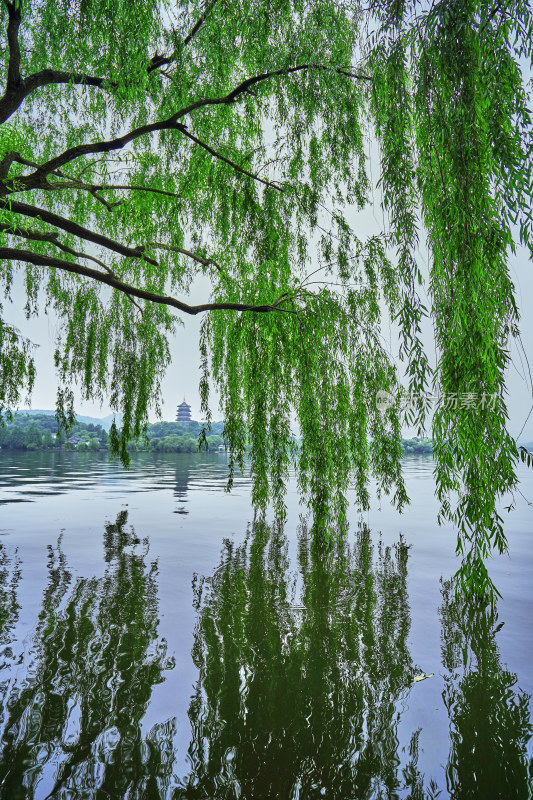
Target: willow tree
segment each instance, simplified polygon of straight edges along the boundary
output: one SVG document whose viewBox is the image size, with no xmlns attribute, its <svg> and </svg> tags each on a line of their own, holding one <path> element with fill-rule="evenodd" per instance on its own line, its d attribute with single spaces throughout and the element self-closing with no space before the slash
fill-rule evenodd
<svg viewBox="0 0 533 800">
<path fill-rule="evenodd" d="M 127 460 L 126 440 L 141 433 L 150 407 L 159 408 L 160 379 L 170 360 L 169 339 L 185 314 L 203 314 L 201 345 L 203 409 L 209 420 L 209 386 L 219 390 L 232 471 L 250 443 L 254 501 L 261 508 L 271 499 L 282 516 L 285 480 L 292 461 L 297 461 L 300 490 L 311 501 L 317 525 L 344 524 L 350 483 L 361 508 L 369 506 L 368 480 L 372 475 L 400 508 L 407 500 L 400 469 L 401 392 L 397 366 L 383 345 L 379 327 L 384 308 L 397 321 L 416 424 L 424 425 L 424 391 L 497 398 L 495 403 L 438 408 L 433 423 L 442 516 L 458 522 L 460 550 L 483 582 L 483 560 L 492 545 L 506 547 L 496 505 L 498 494 L 515 486 L 516 445 L 507 433 L 503 390 L 508 338 L 518 334 L 518 314 L 507 264 L 516 222 L 527 244 L 531 219 L 530 122 L 520 64 L 531 55 L 532 25 L 527 2 L 443 1 L 425 5 L 381 0 L 362 6 L 355 0 L 193 1 L 1 0 L 1 23 L 5 32 L 3 96 L 0 100 L 0 252 L 2 281 L 9 298 L 17 269 L 24 272 L 27 316 L 52 310 L 60 321 L 56 355 L 59 418 L 72 410 L 72 387 L 76 382 L 85 398 L 103 399 L 125 416 L 121 434 L 113 429 L 112 446 Z M 6 320 L 0 325 L 0 411 L 15 407 L 34 380 L 31 343 Z M 380 143 L 379 175 L 389 223 L 381 235 L 365 236 L 349 224 L 350 215 L 372 199 L 366 144 L 373 135 Z M 422 276 L 414 256 L 420 236 L 427 237 L 431 258 L 427 287 L 432 304 L 428 312 L 417 294 Z M 426 313 L 433 318 L 439 361 L 430 366 L 420 339 L 420 322 Z M 210 293 L 200 305 L 187 302 L 197 276 L 209 278 Z M 290 422 L 297 418 L 302 445 L 294 448 Z"/>
</svg>

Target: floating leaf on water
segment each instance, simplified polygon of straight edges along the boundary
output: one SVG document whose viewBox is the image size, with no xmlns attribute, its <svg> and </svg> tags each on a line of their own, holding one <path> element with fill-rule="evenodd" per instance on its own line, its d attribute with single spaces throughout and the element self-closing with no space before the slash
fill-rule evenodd
<svg viewBox="0 0 533 800">
<path fill-rule="evenodd" d="M 428 673 L 430 674 L 422 673 L 420 674 L 415 676 L 413 680 L 413 682 L 418 682 L 434 676 L 434 673 Z"/>
</svg>

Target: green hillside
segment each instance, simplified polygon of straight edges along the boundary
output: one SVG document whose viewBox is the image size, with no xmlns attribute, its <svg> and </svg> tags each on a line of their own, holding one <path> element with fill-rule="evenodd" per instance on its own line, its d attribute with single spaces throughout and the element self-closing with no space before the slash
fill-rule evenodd
<svg viewBox="0 0 533 800">
<path fill-rule="evenodd" d="M 46 412 L 34 413 L 19 412 L 14 416 L 13 420 L 0 427 L 0 448 L 7 450 L 25 450 L 34 451 L 47 449 L 76 447 L 81 450 L 89 449 L 97 451 L 102 447 L 107 447 L 108 435 L 105 429 L 98 424 L 77 421 L 66 436 L 64 432 L 58 433 L 58 425 L 54 415 Z M 72 446 L 67 439 L 80 439 L 81 441 Z"/>
</svg>

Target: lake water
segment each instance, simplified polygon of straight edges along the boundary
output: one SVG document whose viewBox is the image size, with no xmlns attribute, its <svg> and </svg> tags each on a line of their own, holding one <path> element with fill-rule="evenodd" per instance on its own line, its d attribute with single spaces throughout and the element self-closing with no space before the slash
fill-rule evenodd
<svg viewBox="0 0 533 800">
<path fill-rule="evenodd" d="M 335 798 L 339 800 L 422 799 L 522 800 L 533 797 L 532 723 L 533 665 L 533 554 L 532 527 L 533 473 L 522 470 L 516 509 L 506 516 L 510 555 L 493 559 L 489 571 L 502 596 L 496 609 L 479 609 L 453 595 L 449 582 L 458 565 L 453 530 L 437 526 L 431 458 L 407 458 L 403 464 L 412 505 L 400 516 L 385 500 L 362 517 L 353 512 L 349 539 L 327 554 L 311 542 L 293 481 L 289 485 L 286 529 L 253 523 L 247 478 L 238 478 L 231 494 L 225 493 L 226 455 L 136 455 L 129 472 L 100 454 L 3 452 L 0 456 L 0 798 L 113 798 L 244 798 Z"/>
</svg>

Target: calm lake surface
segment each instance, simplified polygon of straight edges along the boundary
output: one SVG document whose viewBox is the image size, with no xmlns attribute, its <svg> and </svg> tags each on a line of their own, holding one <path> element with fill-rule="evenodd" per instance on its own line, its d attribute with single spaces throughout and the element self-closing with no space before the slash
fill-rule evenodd
<svg viewBox="0 0 533 800">
<path fill-rule="evenodd" d="M 453 530 L 437 526 L 431 458 L 408 458 L 403 462 L 412 505 L 400 516 L 385 500 L 361 517 L 353 510 L 349 540 L 328 557 L 310 541 L 293 480 L 288 492 L 289 521 L 284 529 L 252 523 L 248 479 L 239 478 L 231 494 L 225 494 L 226 455 L 136 455 L 129 472 L 99 453 L 0 453 L 0 798 L 128 798 L 244 798 L 335 798 L 349 800 L 456 798 L 522 800 L 533 797 L 532 723 L 533 667 L 533 510 L 518 493 L 514 512 L 504 513 L 511 556 L 494 558 L 489 570 L 502 596 L 496 609 L 476 609 L 450 592 L 450 579 L 457 568 Z M 520 471 L 524 497 L 533 501 L 533 472 Z"/>
</svg>

